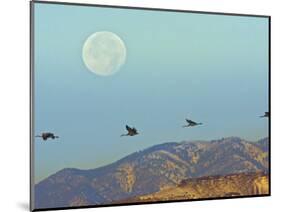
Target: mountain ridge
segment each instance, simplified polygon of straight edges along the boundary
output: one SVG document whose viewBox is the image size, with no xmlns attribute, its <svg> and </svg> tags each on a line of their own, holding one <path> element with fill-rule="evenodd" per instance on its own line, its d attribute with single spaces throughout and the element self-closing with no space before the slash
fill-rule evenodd
<svg viewBox="0 0 281 212">
<path fill-rule="evenodd" d="M 185 179 L 214 175 L 225 175 L 233 173 L 243 173 L 261 171 L 268 172 L 268 138 L 263 138 L 256 142 L 251 142 L 235 137 L 230 137 L 208 141 L 195 141 L 171 142 L 155 145 L 141 151 L 135 152 L 116 161 L 108 165 L 93 169 L 84 170 L 73 168 L 66 168 L 59 171 L 35 185 L 35 204 L 36 208 L 52 207 L 64 207 L 73 205 L 102 204 L 108 204 L 112 202 L 137 196 L 149 194 L 157 192 L 165 188 L 175 186 Z"/>
</svg>

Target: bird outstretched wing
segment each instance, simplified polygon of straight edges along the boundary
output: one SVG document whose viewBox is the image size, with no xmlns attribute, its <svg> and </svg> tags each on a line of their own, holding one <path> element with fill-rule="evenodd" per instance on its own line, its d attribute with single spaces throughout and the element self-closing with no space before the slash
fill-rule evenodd
<svg viewBox="0 0 281 212">
<path fill-rule="evenodd" d="M 197 123 L 189 119 L 186 119 L 186 123 L 187 122 L 190 124 L 195 124 Z"/>
<path fill-rule="evenodd" d="M 129 132 L 133 130 L 134 129 L 130 128 L 127 124 L 126 126 L 126 130 Z"/>
</svg>

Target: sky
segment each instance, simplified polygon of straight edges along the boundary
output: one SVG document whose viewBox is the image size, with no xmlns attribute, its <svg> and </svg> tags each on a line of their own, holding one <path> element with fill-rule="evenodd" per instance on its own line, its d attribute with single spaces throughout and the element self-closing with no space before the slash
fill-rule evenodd
<svg viewBox="0 0 281 212">
<path fill-rule="evenodd" d="M 92 169 L 111 163 L 127 155 L 161 143 L 194 140 L 209 140 L 231 136 L 236 136 L 253 141 L 268 136 L 268 120 L 259 118 L 268 108 L 268 19 L 260 17 L 233 16 L 126 9 L 89 7 L 81 6 L 35 3 L 34 44 L 34 122 L 36 135 L 42 132 L 53 132 L 61 137 L 57 140 L 43 143 L 40 139 L 34 139 L 35 157 L 35 183 L 64 168 Z M 82 59 L 83 44 L 90 35 L 100 31 L 113 32 L 123 40 L 127 50 L 127 56 L 124 64 L 116 74 L 109 76 L 99 76 L 90 71 L 85 65 Z M 125 132 L 125 124 L 136 127 L 140 134 L 133 137 L 119 137 Z M 186 117 L 195 121 L 204 122 L 202 126 L 191 128 L 182 128 Z"/>
</svg>

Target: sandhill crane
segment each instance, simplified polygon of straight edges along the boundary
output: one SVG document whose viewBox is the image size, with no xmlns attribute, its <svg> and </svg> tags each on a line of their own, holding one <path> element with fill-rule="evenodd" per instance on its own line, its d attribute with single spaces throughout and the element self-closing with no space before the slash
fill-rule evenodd
<svg viewBox="0 0 281 212">
<path fill-rule="evenodd" d="M 269 112 L 265 112 L 263 116 L 260 116 L 260 118 L 268 118 L 269 116 Z"/>
<path fill-rule="evenodd" d="M 192 127 L 204 124 L 202 123 L 198 123 L 188 119 L 185 119 L 188 124 L 189 125 L 185 125 L 182 127 Z"/>
<path fill-rule="evenodd" d="M 41 135 L 37 135 L 34 137 L 40 137 L 45 141 L 50 138 L 53 139 L 59 138 L 59 136 L 56 136 L 52 133 L 48 132 L 45 132 L 41 133 Z"/>
<path fill-rule="evenodd" d="M 139 134 L 136 129 L 137 128 L 132 128 L 127 125 L 126 126 L 126 130 L 129 132 L 127 134 L 123 134 L 120 136 L 134 136 L 138 134 Z"/>
</svg>

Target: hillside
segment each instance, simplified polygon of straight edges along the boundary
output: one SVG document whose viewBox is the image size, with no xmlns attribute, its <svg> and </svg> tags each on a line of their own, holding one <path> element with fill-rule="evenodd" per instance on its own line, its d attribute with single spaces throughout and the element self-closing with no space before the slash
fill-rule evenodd
<svg viewBox="0 0 281 212">
<path fill-rule="evenodd" d="M 184 180 L 177 186 L 170 188 L 165 189 L 155 193 L 137 197 L 123 201 L 124 202 L 142 202 L 176 200 L 195 199 L 225 197 L 241 196 L 258 195 L 263 195 L 269 193 L 269 188 L 268 177 L 267 173 L 261 172 L 255 173 L 246 173 L 234 174 L 223 176 L 214 176 L 197 178 Z"/>
</svg>

